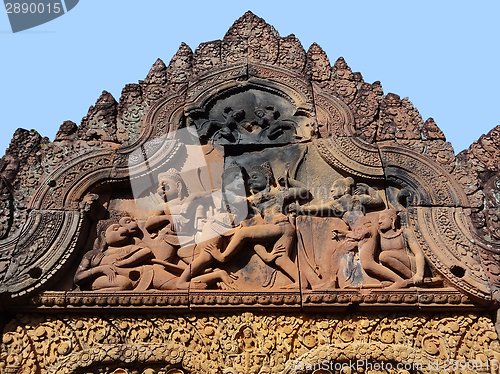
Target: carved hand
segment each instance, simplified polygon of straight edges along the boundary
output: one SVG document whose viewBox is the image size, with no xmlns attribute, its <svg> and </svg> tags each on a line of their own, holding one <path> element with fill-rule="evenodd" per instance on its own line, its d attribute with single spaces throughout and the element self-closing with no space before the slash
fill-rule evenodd
<svg viewBox="0 0 500 374">
<path fill-rule="evenodd" d="M 288 212 L 291 213 L 297 213 L 299 211 L 300 207 L 299 205 L 295 203 L 290 203 L 292 204 L 288 205 Z"/>
<path fill-rule="evenodd" d="M 117 272 L 115 267 L 110 265 L 103 265 L 102 270 L 102 271 L 108 278 L 111 283 L 114 283 L 116 280 L 116 276 Z"/>
<path fill-rule="evenodd" d="M 215 243 L 210 243 L 204 248 L 205 252 L 209 253 L 215 260 L 222 263 L 226 261 L 226 257 L 224 255 L 216 245 Z"/>
<path fill-rule="evenodd" d="M 274 260 L 281 255 L 286 253 L 286 247 L 281 243 L 274 246 L 272 251 L 269 254 L 269 262 Z"/>
<path fill-rule="evenodd" d="M 105 254 L 101 252 L 92 257 L 90 264 L 90 267 L 97 267 L 102 259 L 104 258 Z"/>
<path fill-rule="evenodd" d="M 357 195 L 368 194 L 369 189 L 370 187 L 366 184 L 362 183 L 358 183 L 357 186 L 354 191 L 354 195 Z"/>
<path fill-rule="evenodd" d="M 281 186 L 285 187 L 287 184 L 287 176 L 281 176 L 279 177 L 278 178 L 278 184 Z"/>
</svg>

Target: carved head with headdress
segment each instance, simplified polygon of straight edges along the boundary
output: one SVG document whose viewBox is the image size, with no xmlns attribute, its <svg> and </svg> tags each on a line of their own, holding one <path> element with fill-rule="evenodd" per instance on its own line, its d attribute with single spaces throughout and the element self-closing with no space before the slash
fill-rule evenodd
<svg viewBox="0 0 500 374">
<path fill-rule="evenodd" d="M 179 198 L 182 201 L 187 195 L 187 189 L 185 184 L 179 172 L 175 168 L 171 168 L 166 172 L 158 174 L 158 180 L 159 184 L 157 192 L 163 199 L 166 202 Z"/>
<path fill-rule="evenodd" d="M 337 199 L 344 195 L 349 194 L 351 189 L 354 185 L 354 179 L 351 177 L 347 177 L 345 178 L 340 178 L 334 181 L 331 187 L 331 194 L 334 199 Z"/>
<path fill-rule="evenodd" d="M 126 213 L 117 213 L 119 214 L 114 214 L 108 219 L 99 221 L 96 228 L 97 234 L 93 247 L 93 251 L 97 251 L 101 252 L 106 250 L 110 246 L 120 246 L 125 244 L 129 241 L 131 237 L 141 237 L 142 233 L 139 228 L 137 222 Z"/>
<path fill-rule="evenodd" d="M 252 192 L 258 192 L 263 190 L 272 186 L 276 186 L 276 182 L 272 168 L 270 164 L 266 161 L 261 165 L 257 165 L 250 168 L 250 176 L 248 184 Z"/>
<path fill-rule="evenodd" d="M 385 232 L 392 229 L 392 230 L 396 231 L 399 227 L 399 218 L 397 210 L 393 208 L 391 208 L 383 211 L 379 213 L 378 227 L 381 232 Z"/>
<path fill-rule="evenodd" d="M 230 191 L 242 196 L 246 195 L 245 194 L 245 184 L 246 174 L 244 169 L 235 161 L 233 161 L 225 168 L 222 174 L 222 191 L 225 192 Z"/>
</svg>

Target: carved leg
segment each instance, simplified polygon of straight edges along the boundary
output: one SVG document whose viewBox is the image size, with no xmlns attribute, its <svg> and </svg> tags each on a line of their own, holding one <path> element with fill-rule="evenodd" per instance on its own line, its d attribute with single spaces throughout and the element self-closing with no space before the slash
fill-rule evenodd
<svg viewBox="0 0 500 374">
<path fill-rule="evenodd" d="M 133 284 L 131 280 L 127 277 L 122 275 L 117 275 L 114 281 L 109 280 L 108 276 L 101 276 L 94 280 L 92 284 L 92 289 L 93 291 L 97 290 L 102 291 L 118 291 L 129 290 L 133 288 Z"/>
<path fill-rule="evenodd" d="M 295 229 L 290 223 L 280 224 L 279 226 L 282 232 L 282 236 L 276 241 L 274 248 L 284 247 L 285 251 L 282 255 L 278 256 L 275 261 L 276 266 L 280 268 L 283 271 L 293 280 L 294 284 L 284 287 L 287 288 L 294 288 L 298 287 L 299 281 L 299 276 L 298 269 L 295 263 L 290 258 L 294 243 L 295 239 Z"/>
<path fill-rule="evenodd" d="M 390 268 L 395 270 L 401 274 L 408 279 L 412 278 L 411 264 L 407 253 L 403 250 L 391 250 L 387 251 L 382 251 L 379 257 L 380 263 Z"/>
<path fill-rule="evenodd" d="M 394 283 L 390 286 L 386 289 L 395 289 L 404 288 L 406 284 L 404 280 L 400 276 L 390 269 L 380 264 L 375 261 L 375 252 L 377 247 L 377 243 L 376 238 L 372 237 L 362 242 L 359 246 L 360 259 L 361 265 L 365 271 L 369 274 L 373 275 L 378 278 L 384 280 L 389 280 Z"/>
<path fill-rule="evenodd" d="M 234 279 L 237 279 L 237 276 L 230 274 L 223 270 L 217 270 L 213 272 L 201 275 L 196 277 L 191 280 L 192 284 L 202 284 L 209 285 L 216 282 L 222 282 L 221 289 L 236 289 L 234 283 Z"/>
<path fill-rule="evenodd" d="M 179 279 L 176 285 L 177 289 L 188 289 L 191 279 L 197 275 L 208 266 L 213 262 L 213 257 L 208 253 L 204 251 L 201 251 L 198 257 L 194 259 L 194 261 L 184 270 Z"/>
</svg>

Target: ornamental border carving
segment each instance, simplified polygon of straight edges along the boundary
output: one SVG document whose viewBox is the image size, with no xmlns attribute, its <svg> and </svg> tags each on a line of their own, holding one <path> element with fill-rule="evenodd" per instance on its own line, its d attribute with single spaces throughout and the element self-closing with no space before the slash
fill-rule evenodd
<svg viewBox="0 0 500 374">
<path fill-rule="evenodd" d="M 493 323 L 489 316 L 479 316 L 473 313 L 447 313 L 431 316 L 414 313 L 404 314 L 382 313 L 369 317 L 362 314 L 326 315 L 318 314 L 312 318 L 297 313 L 284 316 L 247 313 L 204 315 L 186 314 L 182 316 L 151 314 L 140 318 L 123 315 L 90 316 L 77 314 L 44 316 L 34 314 L 20 315 L 6 326 L 0 353 L 6 359 L 4 368 L 6 373 L 82 373 L 90 371 L 106 374 L 118 369 L 123 373 L 130 369 L 150 369 L 149 373 L 155 373 L 161 368 L 168 370 L 177 369 L 176 373 L 204 374 L 226 372 L 248 372 L 278 374 L 310 374 L 322 363 L 346 363 L 350 361 L 382 362 L 391 363 L 395 370 L 398 363 L 419 365 L 411 370 L 421 373 L 435 372 L 451 360 L 483 364 L 483 368 L 472 372 L 489 372 L 489 367 L 500 355 Z M 328 366 L 322 373 L 340 372 Z"/>
</svg>

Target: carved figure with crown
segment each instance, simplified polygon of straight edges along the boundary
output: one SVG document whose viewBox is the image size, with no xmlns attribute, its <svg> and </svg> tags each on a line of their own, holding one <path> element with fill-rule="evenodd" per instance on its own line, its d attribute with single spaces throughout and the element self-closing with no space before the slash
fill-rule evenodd
<svg viewBox="0 0 500 374">
<path fill-rule="evenodd" d="M 294 282 L 286 287 L 293 288 L 298 287 L 298 272 L 297 267 L 291 259 L 296 237 L 295 228 L 288 216 L 284 214 L 286 208 L 292 201 L 307 200 L 310 195 L 309 191 L 297 181 L 287 178 L 285 182 L 297 186 L 293 187 L 279 186 L 276 180 L 270 164 L 266 161 L 264 164 L 252 166 L 248 173 L 248 182 L 249 194 L 248 200 L 251 209 L 251 213 L 246 221 L 237 228 L 232 231 L 232 235 L 224 250 L 215 243 L 209 243 L 205 249 L 214 259 L 221 263 L 227 262 L 246 245 L 251 246 L 255 252 L 265 263 L 273 264 Z"/>
<path fill-rule="evenodd" d="M 233 163 L 226 168 L 222 176 L 222 190 L 215 192 L 212 197 L 216 204 L 216 213 L 206 221 L 201 234 L 200 244 L 196 247 L 196 256 L 188 268 L 185 269 L 177 283 L 177 288 L 181 289 L 185 289 L 190 286 L 196 288 L 205 288 L 205 284 L 198 282 L 192 282 L 193 278 L 202 273 L 216 260 L 211 252 L 210 248 L 224 248 L 227 244 L 234 228 L 239 226 L 248 215 L 248 206 L 246 198 L 246 188 L 243 174 L 244 170 L 237 164 Z M 224 284 L 224 288 L 233 288 L 232 282 L 230 279 Z"/>
<path fill-rule="evenodd" d="M 189 262 L 194 245 L 196 232 L 201 231 L 200 223 L 205 217 L 205 212 L 204 205 L 212 202 L 209 200 L 210 192 L 199 192 L 188 195 L 185 183 L 179 172 L 176 169 L 172 168 L 164 173 L 160 173 L 158 177 L 159 183 L 157 191 L 163 201 L 155 212 L 154 210 L 145 223 L 144 228 L 155 242 L 152 246 L 153 251 L 156 259 L 172 263 L 178 261 L 177 257 Z M 178 251 L 182 246 L 182 251 Z"/>
</svg>

